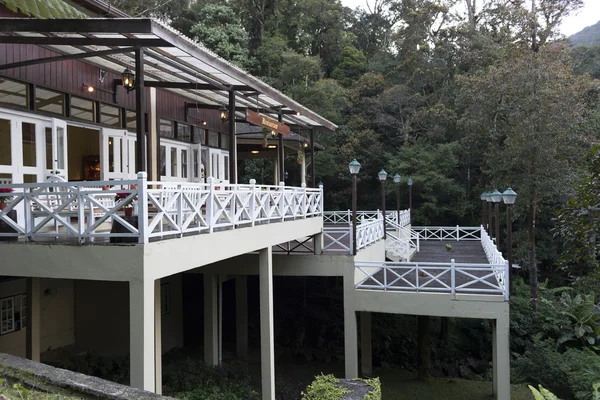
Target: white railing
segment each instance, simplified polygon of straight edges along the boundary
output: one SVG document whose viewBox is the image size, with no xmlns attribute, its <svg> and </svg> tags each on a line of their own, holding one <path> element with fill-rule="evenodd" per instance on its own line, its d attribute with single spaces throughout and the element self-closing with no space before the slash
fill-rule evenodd
<svg viewBox="0 0 600 400">
<path fill-rule="evenodd" d="M 324 211 L 324 223 L 326 224 L 334 225 L 343 224 L 350 225 L 352 221 L 352 210 L 344 210 L 342 211 Z M 396 211 L 390 211 L 386 212 L 386 222 L 389 223 L 399 224 L 401 226 L 405 226 L 410 224 L 410 210 L 401 210 L 399 215 Z M 357 211 L 357 219 L 358 223 L 378 219 L 381 215 L 381 210 L 376 210 L 374 211 Z"/>
<path fill-rule="evenodd" d="M 293 187 L 256 185 L 253 179 L 249 185 L 220 184 L 217 188 L 210 177 L 208 184 L 165 182 L 147 182 L 145 173 L 140 173 L 137 180 L 124 181 L 64 182 L 0 185 L 0 188 L 13 189 L 11 193 L 0 192 L 0 198 L 6 199 L 6 208 L 0 211 L 0 220 L 6 223 L 14 232 L 3 232 L 0 236 L 15 236 L 30 240 L 42 237 L 77 239 L 80 243 L 88 239 L 125 237 L 136 238 L 138 243 L 147 243 L 153 238 L 179 237 L 186 235 L 299 219 L 323 216 L 323 188 L 315 189 Z M 105 223 L 120 224 L 118 232 L 110 232 Z M 128 207 L 137 209 L 137 218 L 126 217 Z M 105 191 L 102 186 L 117 185 Z"/>
<path fill-rule="evenodd" d="M 399 237 L 387 231 L 386 250 L 386 254 L 390 259 L 394 260 L 398 257 L 398 261 L 409 261 L 411 256 L 416 249 L 416 246 L 411 246 L 411 239 Z"/>
<path fill-rule="evenodd" d="M 323 231 L 323 253 L 333 253 L 352 254 L 352 231 L 351 227 L 325 227 Z"/>
<path fill-rule="evenodd" d="M 497 277 L 497 271 L 502 270 L 507 278 L 507 264 L 492 265 L 488 264 L 469 264 L 455 263 L 453 259 L 450 263 L 404 263 L 382 262 L 356 262 L 356 269 L 359 275 L 355 285 L 356 289 L 374 289 L 388 291 L 431 292 L 483 294 L 502 294 L 508 301 L 508 290 L 507 280 L 499 281 Z"/>
<path fill-rule="evenodd" d="M 419 226 L 412 226 L 412 230 L 418 234 L 421 240 L 440 240 L 469 241 L 477 241 L 481 240 L 481 227 L 465 227 L 456 225 L 456 227 L 441 227 Z"/>
<path fill-rule="evenodd" d="M 383 224 L 383 220 L 380 214 L 378 219 L 373 220 L 359 224 L 356 231 L 356 246 L 357 250 L 364 248 L 373 243 L 383 238 L 384 237 Z"/>
</svg>

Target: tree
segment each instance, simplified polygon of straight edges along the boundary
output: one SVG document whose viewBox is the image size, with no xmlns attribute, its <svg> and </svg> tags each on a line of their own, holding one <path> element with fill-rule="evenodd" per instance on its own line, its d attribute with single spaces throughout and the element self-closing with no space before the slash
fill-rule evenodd
<svg viewBox="0 0 600 400">
<path fill-rule="evenodd" d="M 189 0 L 108 0 L 107 2 L 119 9 L 125 12 L 132 17 L 152 17 L 164 20 L 170 21 L 176 18 L 189 7 Z"/>
<path fill-rule="evenodd" d="M 248 69 L 252 66 L 252 61 L 249 56 L 248 43 L 248 35 L 240 23 L 238 18 L 232 8 L 225 4 L 207 4 L 200 9 L 199 13 L 202 17 L 201 21 L 191 28 L 191 32 L 197 40 L 220 56 L 235 63 L 240 66 Z"/>
<path fill-rule="evenodd" d="M 367 69 L 367 60 L 363 53 L 355 47 L 351 46 L 346 46 L 342 52 L 340 62 L 334 69 L 332 73 L 332 78 L 336 79 L 343 86 L 348 87 L 364 73 Z"/>
<path fill-rule="evenodd" d="M 536 251 L 536 238 L 538 209 L 543 204 L 557 199 L 560 194 L 566 192 L 574 177 L 574 172 L 581 154 L 590 148 L 590 133 L 584 129 L 586 116 L 586 95 L 590 87 L 589 79 L 573 75 L 567 50 L 559 45 L 542 47 L 539 52 L 521 52 L 483 73 L 461 79 L 461 101 L 465 108 L 461 121 L 462 126 L 473 140 L 478 143 L 484 155 L 484 171 L 492 183 L 501 187 L 512 186 L 520 195 L 521 199 L 516 207 L 526 208 L 528 236 L 527 242 L 528 254 L 527 266 L 529 270 L 532 304 L 537 309 L 538 288 L 538 265 Z"/>
</svg>

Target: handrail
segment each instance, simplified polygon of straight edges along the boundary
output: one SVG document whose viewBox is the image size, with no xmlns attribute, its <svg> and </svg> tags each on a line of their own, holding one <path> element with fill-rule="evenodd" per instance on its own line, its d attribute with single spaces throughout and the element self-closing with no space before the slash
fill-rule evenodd
<svg viewBox="0 0 600 400">
<path fill-rule="evenodd" d="M 481 240 L 480 231 L 481 233 L 481 227 L 464 227 L 458 225 L 454 227 L 442 226 L 412 226 L 411 229 L 419 234 L 421 240 L 451 240 L 458 241 L 462 240 L 473 241 L 477 241 Z"/>
<path fill-rule="evenodd" d="M 2 232 L 0 236 L 24 237 L 26 241 L 38 237 L 77 239 L 80 243 L 87 239 L 121 237 L 137 238 L 139 243 L 149 243 L 151 238 L 181 237 L 188 234 L 211 233 L 215 230 L 234 229 L 262 224 L 323 216 L 323 188 L 313 189 L 305 187 L 287 187 L 282 183 L 278 185 L 256 185 L 255 179 L 246 184 L 217 184 L 209 177 L 207 183 L 173 182 L 154 182 L 146 180 L 146 173 L 140 172 L 137 180 L 78 182 L 47 182 L 41 183 L 0 185 L 0 188 L 12 188 L 12 193 L 0 192 L 0 199 L 7 199 L 5 209 L 0 211 L 0 220 L 12 228 L 15 232 Z M 123 228 L 121 233 L 108 232 L 100 227 L 105 222 L 119 223 Z M 133 204 L 138 216 L 135 220 L 122 215 Z M 19 215 L 15 222 L 12 210 Z M 54 231 L 48 231 L 49 225 L 54 225 Z M 101 188 L 105 186 L 114 186 L 105 191 Z"/>
<path fill-rule="evenodd" d="M 373 243 L 383 238 L 384 236 L 382 218 L 380 215 L 378 218 L 374 220 L 359 224 L 356 231 L 356 246 L 357 250 L 364 248 Z"/>
</svg>

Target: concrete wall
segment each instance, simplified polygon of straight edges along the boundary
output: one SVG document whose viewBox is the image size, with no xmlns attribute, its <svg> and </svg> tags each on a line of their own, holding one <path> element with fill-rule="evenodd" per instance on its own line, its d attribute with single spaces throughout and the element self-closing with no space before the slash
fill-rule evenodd
<svg viewBox="0 0 600 400">
<path fill-rule="evenodd" d="M 123 356 L 129 354 L 130 347 L 129 302 L 129 282 L 90 281 L 86 280 L 76 280 L 75 285 L 75 308 L 76 344 L 79 349 L 88 350 L 103 356 Z M 169 284 L 169 297 L 170 311 L 162 317 L 162 353 L 183 345 L 183 325 L 182 280 L 181 275 L 175 275 L 161 280 L 161 284 Z"/>
</svg>

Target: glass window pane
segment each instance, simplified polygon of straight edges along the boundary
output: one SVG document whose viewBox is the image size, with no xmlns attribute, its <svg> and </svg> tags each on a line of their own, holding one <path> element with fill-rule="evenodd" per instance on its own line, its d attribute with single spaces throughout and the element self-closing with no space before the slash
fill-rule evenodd
<svg viewBox="0 0 600 400">
<path fill-rule="evenodd" d="M 191 138 L 191 127 L 188 125 L 178 123 L 177 128 L 177 137 L 178 139 L 186 142 L 190 142 Z"/>
<path fill-rule="evenodd" d="M 133 131 L 136 130 L 136 112 L 131 110 L 126 110 L 126 128 Z"/>
<path fill-rule="evenodd" d="M 187 163 L 188 151 L 186 150 L 182 150 L 181 153 L 181 177 L 183 178 L 187 178 L 188 176 L 188 161 Z"/>
<path fill-rule="evenodd" d="M 173 123 L 170 121 L 162 119 L 160 119 L 160 124 L 159 122 L 160 130 L 160 135 L 161 137 L 170 138 L 174 138 L 174 136 Z"/>
<path fill-rule="evenodd" d="M 206 130 L 200 127 L 195 126 L 194 128 L 193 126 L 193 143 L 196 143 L 205 144 L 205 140 Z"/>
<path fill-rule="evenodd" d="M 96 104 L 94 101 L 77 97 L 71 97 L 71 117 L 77 119 L 95 122 L 96 118 Z"/>
<path fill-rule="evenodd" d="M 11 121 L 9 120 L 0 119 L 0 143 L 2 144 L 0 147 L 0 165 L 6 165 L 10 166 L 12 158 L 11 155 Z"/>
<path fill-rule="evenodd" d="M 204 170 L 204 177 L 208 176 L 207 175 L 207 171 L 211 170 L 209 168 L 208 162 L 209 158 L 209 153 L 207 149 L 203 148 L 202 150 L 201 148 L 201 165 L 203 165 L 205 169 Z"/>
<path fill-rule="evenodd" d="M 160 176 L 166 176 L 166 147 L 164 146 L 160 146 Z"/>
<path fill-rule="evenodd" d="M 22 136 L 23 158 L 23 166 L 36 167 L 36 128 L 35 124 L 28 123 L 22 122 Z"/>
<path fill-rule="evenodd" d="M 120 108 L 104 104 L 101 104 L 101 123 L 117 127 L 122 127 L 121 114 L 121 110 Z"/>
<path fill-rule="evenodd" d="M 12 106 L 24 107 L 28 108 L 29 100 L 29 96 L 28 85 L 26 84 L 3 78 L 0 78 L 0 103 Z"/>
<path fill-rule="evenodd" d="M 224 156 L 224 178 L 225 180 L 229 180 L 229 156 Z"/>
<path fill-rule="evenodd" d="M 52 146 L 52 129 L 48 127 L 46 129 L 45 127 L 46 149 L 46 168 L 49 169 L 54 169 L 52 159 L 53 161 Z"/>
<path fill-rule="evenodd" d="M 193 178 L 199 178 L 199 151 L 198 149 L 194 149 L 193 152 L 193 158 L 192 163 L 193 171 Z"/>
<path fill-rule="evenodd" d="M 220 147 L 223 149 L 229 149 L 229 135 L 227 134 L 222 134 L 221 137 L 221 142 Z"/>
<path fill-rule="evenodd" d="M 36 110 L 60 115 L 64 115 L 65 94 L 37 87 L 35 91 L 36 97 Z"/>
<path fill-rule="evenodd" d="M 115 169 L 115 146 L 114 142 L 117 140 L 121 140 L 119 138 L 109 137 L 108 142 L 109 165 L 109 172 L 115 172 L 114 167 Z"/>
<path fill-rule="evenodd" d="M 60 169 L 64 169 L 65 167 L 64 153 L 65 149 L 65 135 L 64 128 L 62 127 L 57 127 L 57 168 Z"/>
<path fill-rule="evenodd" d="M 24 179 L 24 183 L 37 183 L 38 181 L 38 176 L 34 174 L 25 174 L 23 175 Z"/>
<path fill-rule="evenodd" d="M 172 177 L 176 177 L 177 175 L 177 149 L 175 148 L 171 148 L 170 152 L 171 158 L 171 175 Z"/>
<path fill-rule="evenodd" d="M 208 131 L 208 146 L 218 148 L 219 146 L 219 136 L 218 132 Z"/>
</svg>

